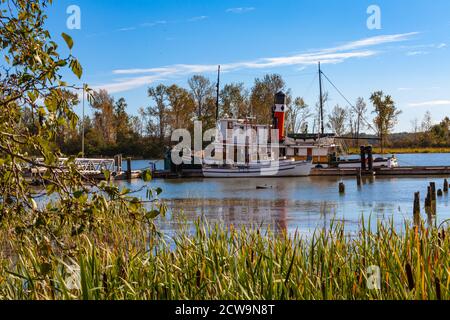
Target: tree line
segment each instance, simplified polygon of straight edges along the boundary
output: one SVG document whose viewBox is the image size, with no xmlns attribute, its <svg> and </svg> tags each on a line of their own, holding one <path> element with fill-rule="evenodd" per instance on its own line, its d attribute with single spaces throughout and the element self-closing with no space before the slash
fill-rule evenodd
<svg viewBox="0 0 450 320">
<path fill-rule="evenodd" d="M 215 126 L 216 117 L 217 83 L 201 75 L 195 75 L 187 80 L 187 89 L 175 84 L 169 85 L 160 84 L 147 89 L 149 101 L 148 106 L 139 108 L 137 115 L 128 114 L 128 104 L 123 97 L 116 101 L 105 89 L 91 93 L 89 102 L 94 114 L 90 117 L 86 116 L 79 124 L 76 130 L 65 131 L 58 140 L 62 151 L 67 154 L 77 154 L 81 151 L 82 127 L 85 134 L 85 156 L 112 156 L 120 153 L 130 156 L 148 158 L 162 157 L 170 141 L 171 132 L 176 129 L 183 128 L 193 132 L 194 120 L 201 120 L 205 128 L 211 128 Z M 356 146 L 358 140 L 367 137 L 367 131 L 375 132 L 381 146 L 401 147 L 405 146 L 448 146 L 450 142 L 448 123 L 448 118 L 439 125 L 433 125 L 428 111 L 421 126 L 415 126 L 412 132 L 400 139 L 391 139 L 391 134 L 395 128 L 401 113 L 392 97 L 381 91 L 376 91 L 370 97 L 368 102 L 362 97 L 357 98 L 354 105 L 341 106 L 337 103 L 325 116 L 324 123 L 327 131 L 340 137 L 351 138 L 351 144 Z M 243 83 L 226 83 L 219 92 L 219 118 L 236 118 L 255 117 L 259 123 L 272 123 L 272 108 L 275 94 L 283 90 L 287 96 L 287 111 L 286 115 L 287 131 L 291 133 L 318 133 L 320 129 L 320 107 L 319 98 L 313 107 L 307 104 L 303 97 L 294 97 L 280 74 L 268 74 L 260 78 L 256 78 L 251 88 L 247 89 Z M 73 106 L 79 103 L 77 96 L 67 91 Z M 329 95 L 326 91 L 321 99 L 324 105 L 330 101 Z"/>
</svg>

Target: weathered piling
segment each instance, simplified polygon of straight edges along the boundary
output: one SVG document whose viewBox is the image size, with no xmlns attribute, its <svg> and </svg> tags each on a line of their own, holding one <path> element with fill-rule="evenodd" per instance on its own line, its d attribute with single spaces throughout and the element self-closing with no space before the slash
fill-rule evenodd
<svg viewBox="0 0 450 320">
<path fill-rule="evenodd" d="M 359 167 L 357 170 L 356 178 L 357 182 L 357 186 L 360 187 L 361 187 L 362 181 L 362 171 Z"/>
<path fill-rule="evenodd" d="M 368 158 L 368 170 L 371 171 L 373 170 L 373 150 L 371 146 L 368 146 L 366 150 L 367 150 Z"/>
<path fill-rule="evenodd" d="M 361 169 L 365 171 L 366 169 L 366 150 L 365 146 L 361 146 L 360 148 L 361 154 L 360 152 L 361 158 Z"/>
<path fill-rule="evenodd" d="M 131 160 L 131 158 L 127 158 L 127 172 L 126 170 L 127 179 L 131 180 L 132 176 Z"/>
<path fill-rule="evenodd" d="M 449 187 L 448 181 L 446 178 L 444 181 L 443 191 L 444 193 L 448 193 Z"/>
<path fill-rule="evenodd" d="M 429 187 L 430 191 L 430 214 L 434 216 L 435 215 L 436 215 L 437 208 L 436 203 L 437 199 L 436 192 L 436 186 L 435 182 L 431 182 Z"/>
<path fill-rule="evenodd" d="M 436 201 L 436 184 L 435 182 L 431 182 L 430 184 L 431 190 L 431 199 L 432 203 L 434 201 Z"/>
<path fill-rule="evenodd" d="M 443 196 L 443 192 L 442 189 L 438 189 L 437 194 L 438 197 L 442 197 Z"/>
<path fill-rule="evenodd" d="M 416 224 L 419 223 L 420 223 L 420 192 L 416 192 L 414 196 L 414 208 L 413 210 L 414 220 Z"/>
<path fill-rule="evenodd" d="M 340 184 L 339 182 L 339 192 L 340 194 L 344 194 L 345 192 L 345 185 L 342 181 Z"/>
<path fill-rule="evenodd" d="M 430 211 L 431 205 L 431 188 L 432 187 L 428 186 L 427 191 L 427 195 L 425 199 L 425 208 L 427 212 Z"/>
</svg>

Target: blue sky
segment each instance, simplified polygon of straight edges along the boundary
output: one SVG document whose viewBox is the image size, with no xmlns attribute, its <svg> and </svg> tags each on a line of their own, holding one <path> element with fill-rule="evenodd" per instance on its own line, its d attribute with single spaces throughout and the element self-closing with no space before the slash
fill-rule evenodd
<svg viewBox="0 0 450 320">
<path fill-rule="evenodd" d="M 238 1 L 110 0 L 62 0 L 55 2 L 49 11 L 48 26 L 54 38 L 62 42 L 60 35 L 64 31 L 75 39 L 74 53 L 85 67 L 82 81 L 95 88 L 105 88 L 117 98 L 126 97 L 130 114 L 152 103 L 146 94 L 147 87 L 161 83 L 187 86 L 187 78 L 196 72 L 215 80 L 217 64 L 223 65 L 222 82 L 244 82 L 249 89 L 255 78 L 270 72 L 281 73 L 295 96 L 303 96 L 308 104 L 314 105 L 318 96 L 317 61 L 322 60 L 323 70 L 352 103 L 359 95 L 368 99 L 372 91 L 382 90 L 391 95 L 403 113 L 396 131 L 410 130 L 413 118 L 422 119 L 425 112 L 429 109 L 435 122 L 450 114 L 450 1 L 446 0 L 376 0 L 368 0 Z M 65 24 L 69 16 L 65 11 L 72 4 L 81 8 L 81 30 L 69 30 Z M 377 4 L 381 10 L 381 30 L 370 30 L 367 26 L 367 7 Z M 328 111 L 336 104 L 346 106 L 345 102 L 329 84 L 324 84 L 330 95 Z"/>
</svg>

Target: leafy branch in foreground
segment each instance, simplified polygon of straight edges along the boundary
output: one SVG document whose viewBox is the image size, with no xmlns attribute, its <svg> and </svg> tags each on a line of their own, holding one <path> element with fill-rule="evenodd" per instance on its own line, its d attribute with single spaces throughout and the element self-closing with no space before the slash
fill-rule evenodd
<svg viewBox="0 0 450 320">
<path fill-rule="evenodd" d="M 57 146 L 57 140 L 65 130 L 74 130 L 79 120 L 72 107 L 77 104 L 79 87 L 67 84 L 61 74 L 68 68 L 80 79 L 82 75 L 82 66 L 72 54 L 74 43 L 70 35 L 62 34 L 62 38 L 71 52 L 65 57 L 60 56 L 58 46 L 44 26 L 46 19 L 45 11 L 52 0 L 1 0 L 0 5 L 0 47 L 5 63 L 0 69 L 0 224 L 1 232 L 8 232 L 6 225 L 18 236 L 31 238 L 36 244 L 43 245 L 47 242 L 63 250 L 69 246 L 63 240 L 66 225 L 71 225 L 70 236 L 77 236 L 103 222 L 97 216 L 114 206 L 137 218 L 139 214 L 155 216 L 155 211 L 148 212 L 139 199 L 132 198 L 125 192 L 106 182 L 99 184 L 83 176 L 74 162 L 75 157 L 71 157 L 62 165 L 59 160 L 62 156 Z M 39 176 L 44 183 L 44 189 L 34 187 L 28 176 L 31 167 L 36 166 L 46 169 Z M 36 194 L 50 196 L 52 201 L 44 203 L 37 201 Z"/>
</svg>

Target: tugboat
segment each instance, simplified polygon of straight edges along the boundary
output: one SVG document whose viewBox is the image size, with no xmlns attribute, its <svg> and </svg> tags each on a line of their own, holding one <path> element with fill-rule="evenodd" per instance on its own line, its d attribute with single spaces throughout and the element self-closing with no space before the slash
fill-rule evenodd
<svg viewBox="0 0 450 320">
<path fill-rule="evenodd" d="M 285 133 L 285 126 L 286 96 L 283 92 L 279 92 L 275 97 L 275 104 L 273 108 L 273 125 L 259 125 L 252 123 L 252 118 L 244 119 L 223 119 L 219 121 L 218 128 L 218 132 L 214 144 L 214 154 L 213 158 L 205 158 L 202 170 L 204 177 L 226 178 L 253 177 L 300 177 L 309 176 L 313 167 L 312 159 L 301 160 L 297 160 L 293 157 L 286 156 Z M 233 134 L 236 132 L 250 133 L 245 138 L 245 142 L 237 143 L 229 143 L 234 141 Z M 278 143 L 273 146 L 268 135 L 273 129 L 278 130 Z M 260 138 L 265 136 L 267 137 L 261 144 Z M 239 156 L 246 161 L 240 162 L 238 160 Z M 233 159 L 229 159 L 230 154 Z M 260 150 L 257 152 L 250 152 Z"/>
</svg>

